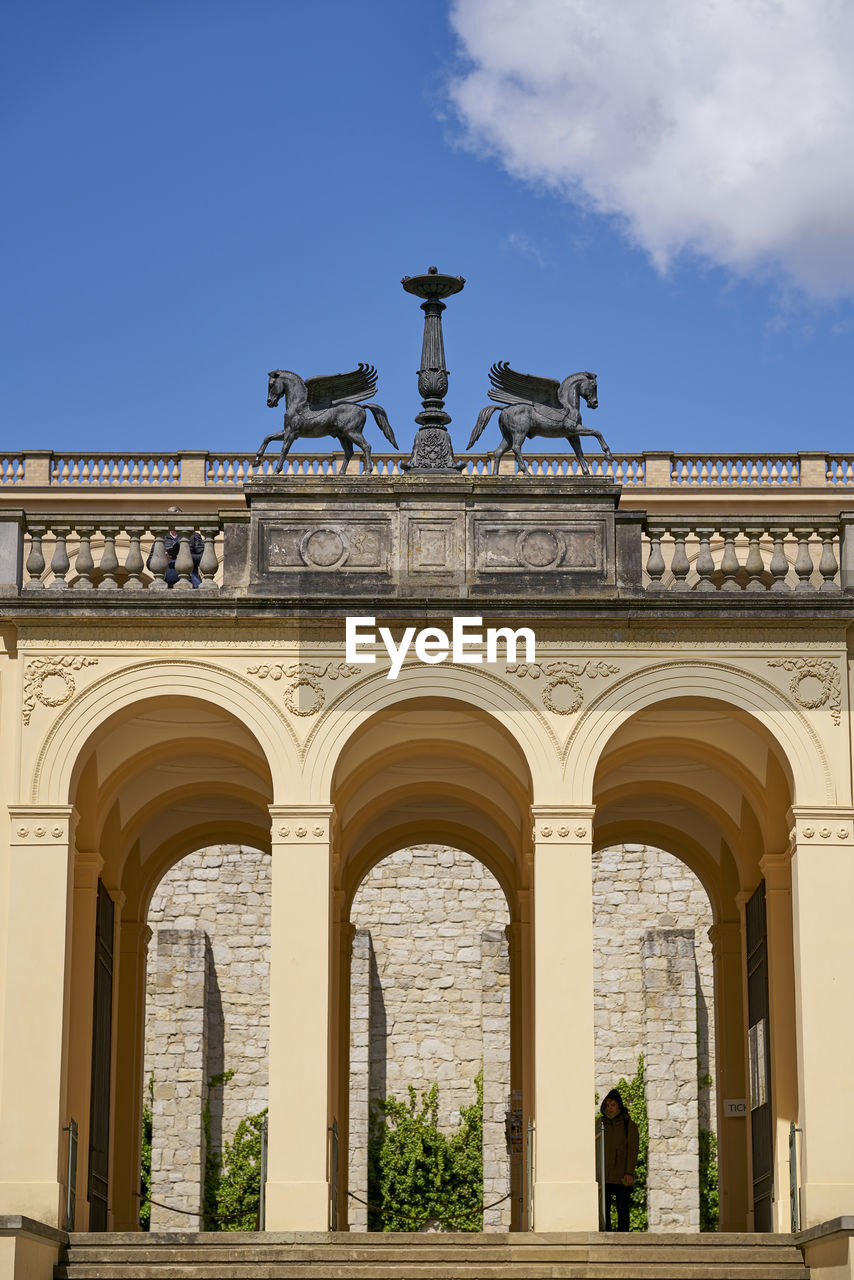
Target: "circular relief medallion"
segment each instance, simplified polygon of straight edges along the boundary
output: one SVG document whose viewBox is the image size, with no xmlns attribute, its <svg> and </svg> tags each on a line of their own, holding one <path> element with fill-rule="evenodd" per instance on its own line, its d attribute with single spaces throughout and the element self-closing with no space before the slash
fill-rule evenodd
<svg viewBox="0 0 854 1280">
<path fill-rule="evenodd" d="M 349 548 L 343 536 L 333 529 L 318 529 L 304 536 L 300 543 L 300 552 L 304 562 L 315 567 L 328 569 L 337 568 L 345 562 L 349 554 Z"/>
<path fill-rule="evenodd" d="M 323 707 L 325 699 L 323 687 L 316 678 L 306 675 L 302 675 L 287 687 L 283 695 L 283 700 L 286 707 L 292 714 L 301 717 L 314 715 Z"/>
<path fill-rule="evenodd" d="M 296 834 L 298 838 L 304 838 L 307 834 L 307 828 L 301 826 L 296 828 Z"/>
<path fill-rule="evenodd" d="M 546 825 L 541 828 L 541 833 L 542 837 L 547 838 L 551 837 L 553 833 L 552 826 Z"/>
<path fill-rule="evenodd" d="M 575 826 L 575 833 L 576 837 L 581 838 L 585 837 L 587 833 L 586 827 L 582 825 Z"/>
<path fill-rule="evenodd" d="M 312 829 L 313 835 L 318 838 L 324 836 L 324 828 L 320 825 L 315 825 Z"/>
<path fill-rule="evenodd" d="M 46 832 L 45 828 L 42 826 L 36 826 L 33 830 L 33 834 L 38 838 L 42 838 L 45 836 Z"/>
<path fill-rule="evenodd" d="M 19 826 L 17 829 L 17 834 L 19 838 L 26 838 L 29 834 L 29 828 L 25 826 Z"/>
<path fill-rule="evenodd" d="M 837 833 L 838 837 L 841 839 L 845 839 L 849 836 L 849 831 L 847 827 L 839 827 Z"/>
<path fill-rule="evenodd" d="M 519 563 L 533 569 L 549 569 L 557 566 L 566 554 L 566 543 L 559 533 L 546 529 L 525 530 L 517 536 L 515 551 Z"/>
<path fill-rule="evenodd" d="M 569 833 L 569 827 L 563 825 L 558 828 L 558 833 L 560 837 L 564 838 L 568 837 Z"/>
<path fill-rule="evenodd" d="M 821 828 L 819 832 L 820 836 L 824 839 L 828 839 L 831 834 L 831 829 L 825 826 Z"/>
<path fill-rule="evenodd" d="M 278 833 L 280 837 L 287 837 L 290 833 L 290 828 L 285 825 L 281 825 L 278 829 Z"/>
<path fill-rule="evenodd" d="M 815 829 L 811 826 L 805 826 L 803 829 L 803 836 L 808 839 L 811 839 L 815 833 Z"/>
<path fill-rule="evenodd" d="M 51 834 L 55 839 L 59 839 L 63 834 L 63 828 L 60 826 L 54 826 L 51 830 Z"/>
</svg>

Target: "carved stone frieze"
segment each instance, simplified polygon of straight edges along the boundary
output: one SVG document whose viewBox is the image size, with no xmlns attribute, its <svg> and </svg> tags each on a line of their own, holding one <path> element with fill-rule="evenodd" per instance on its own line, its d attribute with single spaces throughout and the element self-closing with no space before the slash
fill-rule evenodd
<svg viewBox="0 0 854 1280">
<path fill-rule="evenodd" d="M 42 657 L 32 659 L 27 663 L 24 681 L 22 716 L 24 725 L 29 725 L 37 701 L 47 708 L 56 708 L 70 701 L 76 693 L 76 683 L 72 672 L 98 663 L 98 658 L 80 655 L 66 655 L 54 658 Z"/>
<path fill-rule="evenodd" d="M 769 667 L 781 668 L 793 673 L 789 688 L 792 697 L 797 704 L 808 711 L 828 706 L 834 725 L 839 726 L 841 719 L 841 678 L 838 663 L 828 658 L 797 658 L 768 660 Z"/>
<path fill-rule="evenodd" d="M 324 678 L 335 680 L 359 675 L 362 671 L 359 666 L 330 662 L 322 665 L 302 663 L 285 664 L 258 664 L 247 668 L 247 673 L 261 679 L 284 680 L 286 684 L 283 694 L 284 707 L 294 716 L 307 717 L 318 714 L 325 704 L 326 690 L 321 682 Z"/>
<path fill-rule="evenodd" d="M 536 681 L 545 676 L 549 678 L 542 692 L 542 703 L 547 710 L 558 715 L 570 715 L 576 713 L 583 704 L 584 691 L 579 677 L 585 676 L 591 679 L 601 676 L 618 675 L 621 669 L 605 662 L 588 660 L 582 663 L 559 661 L 543 664 L 507 664 L 506 672 L 522 677 L 529 676 Z"/>
</svg>

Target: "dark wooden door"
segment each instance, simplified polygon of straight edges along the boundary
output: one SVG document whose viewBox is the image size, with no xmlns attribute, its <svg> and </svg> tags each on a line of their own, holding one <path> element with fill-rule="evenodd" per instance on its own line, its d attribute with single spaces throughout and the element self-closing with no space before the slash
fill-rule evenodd
<svg viewBox="0 0 854 1280">
<path fill-rule="evenodd" d="M 109 1137 L 110 1127 L 111 1038 L 113 965 L 114 904 L 103 884 L 99 880 L 97 902 L 94 979 L 92 1060 L 88 1177 L 88 1197 L 90 1206 L 89 1231 L 103 1231 L 107 1230 Z"/>
<path fill-rule="evenodd" d="M 773 1164 L 773 1144 L 771 1088 L 765 885 L 763 880 L 746 905 L 746 937 L 748 1004 L 749 1098 L 752 1144 L 752 1162 L 754 1229 L 758 1232 L 772 1230 Z"/>
</svg>

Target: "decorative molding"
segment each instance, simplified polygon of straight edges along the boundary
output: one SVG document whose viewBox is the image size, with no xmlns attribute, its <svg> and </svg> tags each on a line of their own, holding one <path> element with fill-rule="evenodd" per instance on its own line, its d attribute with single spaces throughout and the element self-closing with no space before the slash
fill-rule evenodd
<svg viewBox="0 0 854 1280">
<path fill-rule="evenodd" d="M 827 705 L 835 726 L 839 727 L 841 719 L 841 678 L 838 663 L 828 658 L 799 658 L 768 660 L 768 666 L 794 672 L 789 687 L 792 698 L 798 705 L 807 710 L 815 710 Z M 808 680 L 814 680 L 818 685 L 820 691 L 811 697 L 808 691 L 802 691 L 802 684 Z"/>
<path fill-rule="evenodd" d="M 37 701 L 47 708 L 56 708 L 69 702 L 76 694 L 76 681 L 70 672 L 98 664 L 99 658 L 87 656 L 65 655 L 57 658 L 34 658 L 27 663 L 24 681 L 22 716 L 24 725 L 29 725 Z M 47 680 L 58 680 L 62 690 L 52 694 L 45 689 Z"/>
<path fill-rule="evenodd" d="M 846 807 L 808 808 L 799 806 L 791 811 L 795 824 L 790 836 L 798 846 L 810 845 L 819 846 L 825 845 L 854 844 L 854 809 Z"/>
<path fill-rule="evenodd" d="M 73 806 L 9 806 L 8 810 L 11 822 L 11 845 L 32 845 L 53 846 L 62 844 L 68 846 L 71 835 L 72 818 L 75 812 Z"/>
<path fill-rule="evenodd" d="M 336 663 L 329 662 L 321 666 L 306 663 L 282 664 L 258 664 L 247 668 L 247 673 L 262 679 L 270 678 L 276 681 L 283 679 L 288 682 L 283 694 L 284 707 L 293 715 L 305 718 L 318 714 L 325 704 L 326 691 L 320 682 L 323 677 L 336 681 L 340 676 L 346 678 L 361 675 L 361 667 L 349 665 L 343 662 Z M 301 688 L 311 690 L 315 696 L 313 702 L 305 708 L 299 706 L 298 697 Z"/>
<path fill-rule="evenodd" d="M 564 661 L 557 661 L 545 664 L 507 664 L 506 671 L 521 678 L 529 675 L 536 680 L 544 676 L 551 677 L 542 691 L 542 701 L 545 708 L 556 715 L 574 715 L 583 704 L 584 691 L 579 678 L 586 675 L 590 679 L 619 674 L 621 669 L 603 661 L 588 660 L 582 663 L 572 663 Z M 565 705 L 560 705 L 560 694 L 556 699 L 554 691 L 563 686 L 570 691 Z"/>
</svg>

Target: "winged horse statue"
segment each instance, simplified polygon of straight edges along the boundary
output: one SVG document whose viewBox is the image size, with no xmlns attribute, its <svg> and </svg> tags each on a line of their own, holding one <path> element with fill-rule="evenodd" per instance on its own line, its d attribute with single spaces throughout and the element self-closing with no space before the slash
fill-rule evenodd
<svg viewBox="0 0 854 1280">
<path fill-rule="evenodd" d="M 297 437 L 317 438 L 329 435 L 339 440 L 346 457 L 341 473 L 345 473 L 354 453 L 354 446 L 358 445 L 364 455 L 366 472 L 372 471 L 371 447 L 362 434 L 366 419 L 366 409 L 371 412 L 382 432 L 394 448 L 398 447 L 384 408 L 374 403 L 360 404 L 376 392 L 377 370 L 369 364 L 360 363 L 356 369 L 347 373 L 315 377 L 305 380 L 289 370 L 274 370 L 269 373 L 267 406 L 273 408 L 285 397 L 285 410 L 282 430 L 265 437 L 254 458 L 254 465 L 259 465 L 267 447 L 274 440 L 281 440 L 281 450 L 275 469 L 277 473 L 282 471 L 285 458 Z"/>
<path fill-rule="evenodd" d="M 566 438 L 574 451 L 584 475 L 590 474 L 579 436 L 595 436 L 609 462 L 614 458 L 602 435 L 596 430 L 583 427 L 579 403 L 582 398 L 591 410 L 598 406 L 597 378 L 594 373 L 583 371 L 568 376 L 561 381 L 517 372 L 506 362 L 496 362 L 490 369 L 491 390 L 487 394 L 497 403 L 483 408 L 479 413 L 467 447 L 471 449 L 482 433 L 491 416 L 500 405 L 507 406 L 500 411 L 499 426 L 503 437 L 492 457 L 492 472 L 497 475 L 501 456 L 511 448 L 522 473 L 529 470 L 520 450 L 524 442 L 531 437 Z"/>
</svg>

